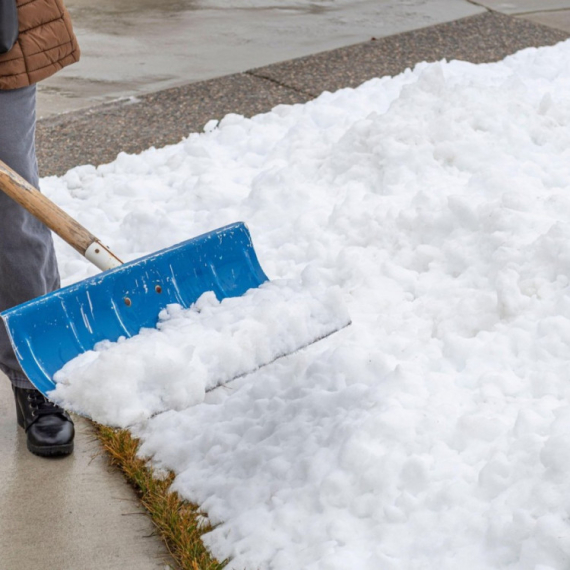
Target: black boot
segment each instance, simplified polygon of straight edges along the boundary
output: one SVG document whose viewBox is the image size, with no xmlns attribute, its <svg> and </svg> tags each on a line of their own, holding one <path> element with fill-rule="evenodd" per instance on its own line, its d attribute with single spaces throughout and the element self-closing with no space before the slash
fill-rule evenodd
<svg viewBox="0 0 570 570">
<path fill-rule="evenodd" d="M 27 436 L 27 447 L 34 454 L 44 456 L 68 455 L 73 452 L 74 425 L 69 415 L 63 409 L 46 399 L 38 390 L 13 387 L 15 398 L 18 424 L 25 429 Z"/>
</svg>

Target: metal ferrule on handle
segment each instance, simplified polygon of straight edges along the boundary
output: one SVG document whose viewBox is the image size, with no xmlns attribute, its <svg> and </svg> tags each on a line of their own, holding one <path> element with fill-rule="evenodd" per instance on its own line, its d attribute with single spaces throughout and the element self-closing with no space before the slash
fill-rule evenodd
<svg viewBox="0 0 570 570">
<path fill-rule="evenodd" d="M 100 269 L 104 271 L 122 265 L 122 261 L 106 247 L 91 233 L 4 163 L 0 160 L 0 189 L 38 219 L 70 245 Z"/>
</svg>

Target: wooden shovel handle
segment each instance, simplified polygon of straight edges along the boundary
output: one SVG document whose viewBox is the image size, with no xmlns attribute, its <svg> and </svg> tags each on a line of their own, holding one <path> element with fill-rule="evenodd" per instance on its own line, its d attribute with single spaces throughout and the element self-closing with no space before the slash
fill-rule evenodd
<svg viewBox="0 0 570 570">
<path fill-rule="evenodd" d="M 34 216 L 80 253 L 85 256 L 99 266 L 86 252 L 95 245 L 102 248 L 112 255 L 117 261 L 117 265 L 121 264 L 120 260 L 106 248 L 100 244 L 99 240 L 85 228 L 30 184 L 13 170 L 0 160 L 0 189 Z"/>
</svg>

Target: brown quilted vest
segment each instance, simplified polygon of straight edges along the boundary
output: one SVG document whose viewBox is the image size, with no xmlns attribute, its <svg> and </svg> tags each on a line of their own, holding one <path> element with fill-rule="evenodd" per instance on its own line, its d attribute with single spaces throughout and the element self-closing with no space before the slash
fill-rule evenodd
<svg viewBox="0 0 570 570">
<path fill-rule="evenodd" d="M 79 60 L 80 52 L 72 27 L 70 17 L 61 0 L 17 0 L 19 23 L 19 36 L 17 42 L 10 51 L 0 56 L 0 89 L 14 89 L 28 86 L 48 77 L 64 67 Z"/>
</svg>

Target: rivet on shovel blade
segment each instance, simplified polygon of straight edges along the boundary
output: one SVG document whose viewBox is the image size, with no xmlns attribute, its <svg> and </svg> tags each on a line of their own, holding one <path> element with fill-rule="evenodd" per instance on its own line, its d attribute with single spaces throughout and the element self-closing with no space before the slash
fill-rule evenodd
<svg viewBox="0 0 570 570">
<path fill-rule="evenodd" d="M 124 301 L 127 306 L 131 306 L 132 302 L 130 299 L 131 298 L 126 297 L 124 300 Z"/>
</svg>

